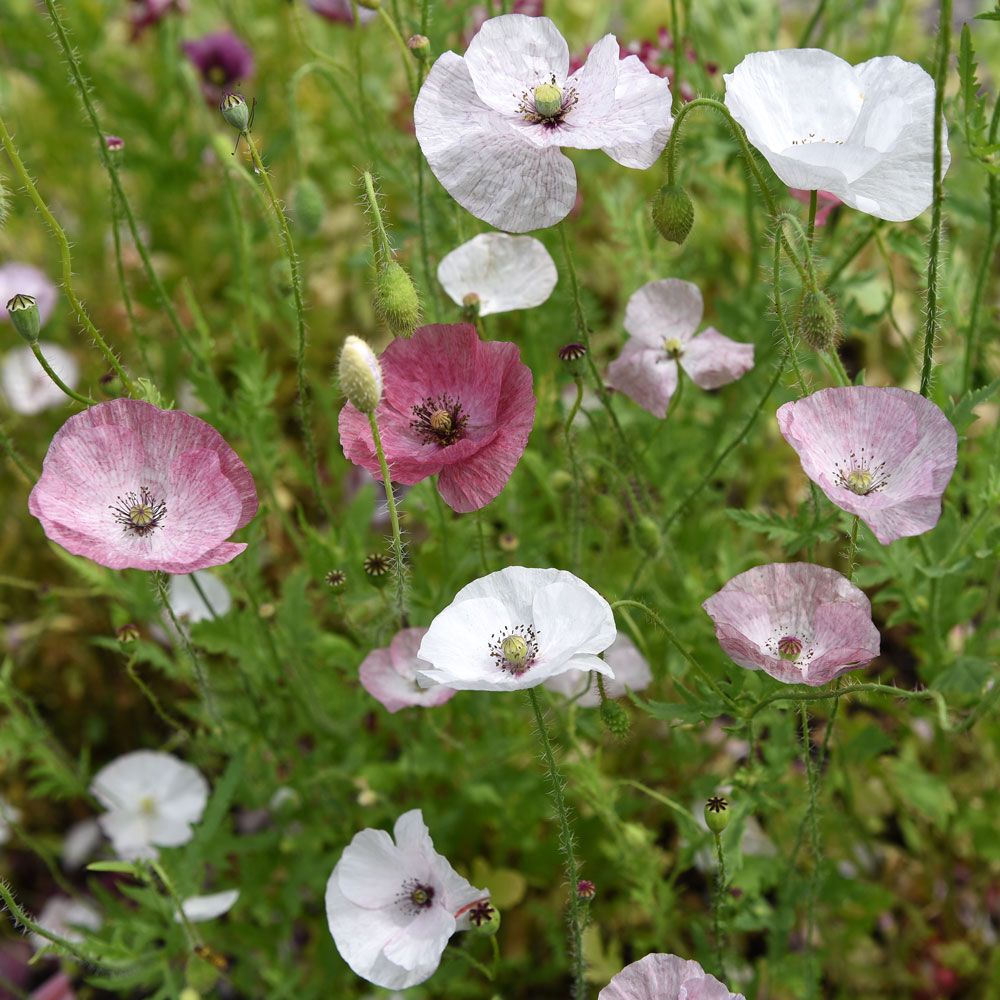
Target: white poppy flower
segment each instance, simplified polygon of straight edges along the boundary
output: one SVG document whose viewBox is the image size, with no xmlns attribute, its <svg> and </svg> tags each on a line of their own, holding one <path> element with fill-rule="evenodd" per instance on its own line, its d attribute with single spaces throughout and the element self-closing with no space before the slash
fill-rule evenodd
<svg viewBox="0 0 1000 1000">
<path fill-rule="evenodd" d="M 422 642 L 417 656 L 433 666 L 420 672 L 430 680 L 458 690 L 507 691 L 532 687 L 567 671 L 596 671 L 613 678 L 613 670 L 598 654 L 608 648 L 617 636 L 612 607 L 595 590 L 571 573 L 554 569 L 509 567 L 472 582 L 457 593 L 451 605 L 436 616 Z"/>
<path fill-rule="evenodd" d="M 209 793 L 208 783 L 196 768 L 166 753 L 142 750 L 123 755 L 101 769 L 91 783 L 91 792 L 107 811 L 98 818 L 102 829 L 111 840 L 116 853 L 124 859 L 154 858 L 159 855 L 154 845 L 169 847 L 182 845 L 193 839 L 192 825 L 202 819 Z"/>
<path fill-rule="evenodd" d="M 603 656 L 614 672 L 614 677 L 605 681 L 605 693 L 608 698 L 619 698 L 624 696 L 627 690 L 641 691 L 651 683 L 652 677 L 650 666 L 630 637 L 620 632 Z M 579 696 L 576 703 L 581 707 L 594 708 L 600 706 L 600 697 L 596 679 L 589 673 L 581 676 L 576 672 L 567 672 L 558 675 L 545 682 L 545 687 L 568 698 Z"/>
<path fill-rule="evenodd" d="M 0 386 L 11 410 L 24 415 L 34 415 L 46 409 L 66 404 L 68 399 L 45 372 L 29 347 L 25 345 L 11 350 L 5 354 L 0 365 Z M 69 388 L 75 388 L 79 380 L 79 367 L 72 354 L 55 344 L 39 342 L 39 349 L 55 372 Z"/>
<path fill-rule="evenodd" d="M 232 598 L 226 585 L 219 577 L 209 572 L 200 570 L 192 574 L 174 575 L 170 576 L 168 590 L 170 605 L 179 621 L 184 625 L 192 624 L 215 617 L 222 617 L 230 611 L 232 606 Z M 175 631 L 168 612 L 164 611 L 162 615 L 167 631 L 173 635 Z M 192 577 L 196 579 L 205 597 L 199 592 Z"/>
<path fill-rule="evenodd" d="M 836 55 L 819 49 L 792 49 L 749 54 L 726 79 L 725 103 L 752 143 L 764 156 L 780 179 L 791 188 L 828 191 L 862 212 L 891 221 L 908 221 L 924 211 L 932 202 L 932 183 L 935 81 L 921 67 L 894 56 L 876 57 L 853 67 Z M 946 128 L 943 134 L 943 171 L 950 164 Z"/>
<path fill-rule="evenodd" d="M 19 294 L 29 295 L 35 299 L 39 312 L 40 323 L 43 327 L 53 311 L 58 295 L 57 288 L 44 272 L 29 264 L 13 261 L 0 266 L 0 322 L 9 321 L 9 313 L 6 307 L 9 300 Z"/>
<path fill-rule="evenodd" d="M 97 849 L 103 841 L 103 837 L 100 826 L 96 819 L 89 818 L 77 822 L 71 826 L 64 837 L 61 853 L 61 860 L 64 868 L 70 871 L 78 869 L 93 856 Z"/>
<path fill-rule="evenodd" d="M 446 859 L 436 852 L 419 808 L 399 816 L 394 828 L 395 841 L 383 830 L 367 829 L 357 833 L 338 861 L 327 884 L 326 905 L 329 928 L 341 957 L 359 977 L 387 989 L 401 990 L 427 980 L 438 967 L 442 953 L 454 931 L 467 928 L 478 913 L 489 909 L 488 895 L 457 874 Z"/>
<path fill-rule="evenodd" d="M 8 803 L 7 800 L 0 796 L 0 844 L 4 844 L 10 839 L 11 831 L 11 823 L 19 823 L 21 819 L 21 811 L 16 807 Z"/>
<path fill-rule="evenodd" d="M 80 929 L 96 931 L 102 924 L 102 917 L 94 907 L 85 901 L 63 896 L 54 896 L 47 900 L 36 920 L 39 926 L 68 941 L 75 943 L 83 942 L 84 936 Z M 40 949 L 52 944 L 48 938 L 34 932 L 29 935 L 29 940 L 33 948 Z"/>
<path fill-rule="evenodd" d="M 437 277 L 450 298 L 459 306 L 468 306 L 470 297 L 475 296 L 479 316 L 539 306 L 549 298 L 558 280 L 556 265 L 544 245 L 535 238 L 524 236 L 516 237 L 501 233 L 484 233 L 477 236 L 452 251 L 440 261 Z"/>
<path fill-rule="evenodd" d="M 432 171 L 451 196 L 473 215 L 509 232 L 523 232 L 556 224 L 573 209 L 577 187 L 574 166 L 559 148 L 601 149 L 623 166 L 642 169 L 652 166 L 666 144 L 672 122 L 669 83 L 650 72 L 635 55 L 622 60 L 617 39 L 608 34 L 593 46 L 583 67 L 570 75 L 568 44 L 550 19 L 510 13 L 488 20 L 470 43 L 464 57 L 448 51 L 436 61 L 420 91 L 413 111 L 417 138 Z"/>
<path fill-rule="evenodd" d="M 189 897 L 182 902 L 181 908 L 187 921 L 194 923 L 213 920 L 227 913 L 236 903 L 240 895 L 240 891 L 235 889 L 206 895 Z M 180 922 L 181 918 L 180 914 L 175 914 L 175 921 Z"/>
</svg>

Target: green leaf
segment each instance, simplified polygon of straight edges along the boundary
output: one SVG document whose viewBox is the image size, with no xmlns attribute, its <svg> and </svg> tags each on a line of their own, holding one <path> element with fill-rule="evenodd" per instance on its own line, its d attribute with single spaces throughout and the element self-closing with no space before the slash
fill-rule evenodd
<svg viewBox="0 0 1000 1000">
<path fill-rule="evenodd" d="M 793 517 L 784 517 L 778 514 L 759 513 L 736 509 L 727 509 L 726 514 L 739 525 L 753 532 L 760 533 L 777 542 L 790 554 L 797 552 L 812 545 L 833 540 L 838 534 L 835 525 L 839 514 L 834 512 L 814 522 L 811 505 L 802 504 Z"/>
<path fill-rule="evenodd" d="M 953 405 L 949 414 L 949 419 L 960 434 L 979 418 L 974 411 L 977 407 L 990 400 L 1000 389 L 1000 376 L 991 383 L 978 389 L 969 391 L 960 397 Z"/>
<path fill-rule="evenodd" d="M 101 872 L 111 872 L 131 875 L 134 877 L 140 877 L 140 868 L 135 864 L 130 862 L 120 861 L 99 861 L 88 864 L 86 867 L 88 871 Z"/>
</svg>

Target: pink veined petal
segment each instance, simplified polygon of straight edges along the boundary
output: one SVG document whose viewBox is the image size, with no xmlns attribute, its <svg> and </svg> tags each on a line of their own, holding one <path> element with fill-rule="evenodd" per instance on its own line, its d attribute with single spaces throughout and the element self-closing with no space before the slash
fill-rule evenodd
<svg viewBox="0 0 1000 1000">
<path fill-rule="evenodd" d="M 599 994 L 598 1000 L 746 1000 L 742 995 L 732 993 L 714 977 L 707 974 L 697 962 L 683 959 L 674 954 L 649 954 L 620 971 Z"/>
<path fill-rule="evenodd" d="M 432 964 L 436 966 L 451 936 L 456 928 L 455 918 L 442 905 L 432 905 L 414 917 L 406 929 L 398 933 L 386 946 L 383 953 L 388 960 L 407 970 L 422 968 Z"/>
<path fill-rule="evenodd" d="M 665 418 L 670 399 L 676 390 L 678 379 L 676 362 L 666 357 L 663 351 L 646 348 L 636 341 L 629 341 L 618 358 L 609 365 L 606 377 L 607 384 L 623 393 L 656 417 Z"/>
<path fill-rule="evenodd" d="M 673 122 L 671 111 L 672 99 L 668 80 L 649 72 L 638 57 L 634 55 L 620 61 L 618 83 L 615 94 L 615 105 L 605 123 L 603 151 L 622 166 L 638 169 L 647 169 L 653 165 L 662 152 L 668 141 Z"/>
<path fill-rule="evenodd" d="M 548 17 L 531 17 L 519 14 L 509 14 L 487 19 L 470 43 L 465 55 L 465 60 L 476 94 L 486 106 L 505 115 L 516 116 L 523 94 L 530 95 L 536 86 L 550 82 L 553 75 L 557 86 L 562 86 L 567 76 L 569 65 L 569 50 L 566 42 L 553 22 Z"/>
<path fill-rule="evenodd" d="M 466 62 L 451 52 L 443 54 L 434 64 L 418 96 L 414 111 L 414 121 L 418 142 L 434 174 L 450 195 L 472 214 L 500 229 L 512 232 L 525 232 L 554 225 L 567 215 L 576 201 L 576 178 L 574 166 L 557 148 L 540 149 L 524 139 L 501 115 L 487 107 L 476 94 Z"/>
<path fill-rule="evenodd" d="M 663 279 L 647 283 L 636 291 L 628 301 L 623 325 L 631 337 L 649 347 L 662 351 L 665 339 L 677 339 L 684 345 L 693 337 L 701 321 L 704 309 L 702 294 L 696 284 L 678 279 Z"/>
<path fill-rule="evenodd" d="M 687 343 L 680 359 L 680 365 L 698 386 L 707 390 L 715 389 L 739 379 L 754 366 L 754 345 L 735 341 L 723 335 L 713 328 L 707 328 Z"/>
<path fill-rule="evenodd" d="M 880 651 L 880 634 L 871 619 L 870 612 L 850 603 L 842 602 L 832 602 L 818 607 L 813 618 L 813 642 L 820 652 L 808 665 L 804 672 L 803 682 L 813 686 L 822 685 L 846 672 L 866 665 L 878 656 Z"/>
</svg>

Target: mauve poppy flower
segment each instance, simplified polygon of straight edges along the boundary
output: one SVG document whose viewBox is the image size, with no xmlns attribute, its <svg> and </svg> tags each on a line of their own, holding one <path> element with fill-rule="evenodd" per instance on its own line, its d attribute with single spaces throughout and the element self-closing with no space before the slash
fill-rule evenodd
<svg viewBox="0 0 1000 1000">
<path fill-rule="evenodd" d="M 614 672 L 614 678 L 604 678 L 605 695 L 609 698 L 619 698 L 625 696 L 628 690 L 641 691 L 652 682 L 652 674 L 649 664 L 631 639 L 625 633 L 620 633 L 604 653 L 604 659 Z M 596 678 L 593 672 L 582 675 L 574 671 L 559 674 L 545 682 L 544 687 L 568 698 L 576 698 L 576 704 L 581 707 L 595 708 L 600 706 L 601 700 Z"/>
<path fill-rule="evenodd" d="M 790 49 L 749 54 L 725 79 L 725 104 L 780 179 L 791 188 L 828 191 L 862 212 L 891 221 L 907 221 L 922 213 L 932 202 L 935 85 L 933 79 L 919 66 L 893 56 L 876 57 L 853 67 L 838 56 L 820 49 Z M 943 134 L 943 172 L 950 165 L 946 129 Z"/>
<path fill-rule="evenodd" d="M 419 808 L 403 814 L 395 823 L 393 840 L 384 830 L 366 829 L 356 834 L 335 865 L 326 889 L 326 909 L 330 931 L 340 955 L 356 975 L 386 989 L 401 990 L 424 981 L 434 974 L 451 935 L 470 926 L 470 915 L 477 903 L 488 903 L 488 893 L 469 884 L 435 849 Z"/>
<path fill-rule="evenodd" d="M 46 980 L 43 984 L 35 989 L 29 996 L 29 1000 L 76 1000 L 76 994 L 73 988 L 71 979 L 67 974 L 60 972 Z"/>
<path fill-rule="evenodd" d="M 422 685 L 418 683 L 418 671 L 422 668 L 430 668 L 431 664 L 418 658 L 417 652 L 427 628 L 406 628 L 397 633 L 388 647 L 376 649 L 369 653 L 359 667 L 359 676 L 363 687 L 392 714 L 406 707 L 413 706 L 433 707 L 446 703 L 456 692 L 452 689 L 439 685 L 426 682 Z"/>
<path fill-rule="evenodd" d="M 685 960 L 675 955 L 662 953 L 649 955 L 623 968 L 599 994 L 598 1000 L 745 1000 L 742 994 L 735 994 L 693 960 Z"/>
<path fill-rule="evenodd" d="M 435 474 L 442 499 L 457 512 L 469 512 L 485 506 L 502 491 L 524 451 L 532 427 L 536 405 L 530 370 L 521 362 L 519 348 L 512 343 L 481 341 L 470 324 L 426 326 L 417 330 L 412 338 L 393 340 L 380 357 L 384 389 L 375 414 L 393 480 L 410 486 Z M 380 473 L 368 418 L 348 402 L 339 417 L 340 441 L 346 457 L 378 477 Z"/>
<path fill-rule="evenodd" d="M 180 411 L 166 411 L 141 401 L 117 398 L 72 416 L 55 435 L 44 460 L 42 475 L 29 496 L 28 509 L 41 522 L 47 537 L 72 553 L 113 569 L 132 568 L 182 574 L 231 561 L 247 547 L 226 540 L 255 516 L 258 504 L 253 478 L 244 464 L 216 430 L 202 420 Z"/>
<path fill-rule="evenodd" d="M 957 463 L 957 432 L 946 416 L 934 403 L 915 392 L 895 387 L 848 386 L 822 390 L 778 408 L 777 417 L 781 433 L 798 454 L 804 471 L 838 507 L 862 518 L 882 544 L 931 530 L 939 521 L 943 495 Z"/>
<path fill-rule="evenodd" d="M 30 347 L 22 346 L 7 352 L 0 363 L 0 387 L 9 406 L 13 411 L 25 415 L 33 415 L 47 409 L 66 405 L 69 401 L 66 395 L 51 379 L 41 366 Z M 69 388 L 75 388 L 79 380 L 79 368 L 74 355 L 57 345 L 41 341 L 37 346 L 51 367 Z"/>
<path fill-rule="evenodd" d="M 242 40 L 230 31 L 221 31 L 183 43 L 183 50 L 202 78 L 202 89 L 207 101 L 214 105 L 219 103 L 226 91 L 254 74 L 254 61 L 252 52 Z"/>
<path fill-rule="evenodd" d="M 715 389 L 736 380 L 753 367 L 754 345 L 734 341 L 710 327 L 696 334 L 703 312 L 702 294 L 695 284 L 677 279 L 663 279 L 646 284 L 633 294 L 627 303 L 624 326 L 631 338 L 607 370 L 607 382 L 657 417 L 664 418 L 678 383 L 678 364 L 700 388 Z"/>
<path fill-rule="evenodd" d="M 450 298 L 459 306 L 468 306 L 473 295 L 480 316 L 539 306 L 549 298 L 558 280 L 556 266 L 545 246 L 535 238 L 526 236 L 512 236 L 502 233 L 485 233 L 477 236 L 448 253 L 441 261 L 438 268 L 438 278 Z"/>
<path fill-rule="evenodd" d="M 31 265 L 18 262 L 10 262 L 0 266 L 0 321 L 9 322 L 8 302 L 18 294 L 34 297 L 39 313 L 40 323 L 44 326 L 53 311 L 57 297 L 57 288 L 43 272 Z"/>
<path fill-rule="evenodd" d="M 713 621 L 720 646 L 737 664 L 751 670 L 761 669 L 779 681 L 819 686 L 848 671 L 866 664 L 879 655 L 880 636 L 871 619 L 871 605 L 864 593 L 837 571 L 809 563 L 776 563 L 755 567 L 731 579 L 722 589 L 702 604 Z"/>
<path fill-rule="evenodd" d="M 348 24 L 354 24 L 354 12 L 351 0 L 305 0 L 310 10 L 328 20 Z M 359 22 L 363 24 L 378 16 L 377 11 L 359 6 L 358 11 Z"/>
<path fill-rule="evenodd" d="M 555 225 L 573 209 L 577 191 L 575 168 L 559 148 L 601 149 L 623 166 L 646 169 L 655 162 L 666 143 L 672 123 L 670 89 L 666 81 L 650 73 L 635 56 L 620 61 L 618 42 L 612 34 L 604 37 L 593 48 L 583 68 L 570 75 L 568 44 L 550 19 L 510 13 L 487 21 L 470 43 L 464 57 L 448 51 L 435 62 L 417 98 L 413 116 L 418 140 L 432 171 L 451 196 L 475 216 L 512 233 Z"/>
<path fill-rule="evenodd" d="M 132 0 L 129 21 L 132 31 L 132 40 L 136 39 L 147 29 L 161 20 L 169 13 L 186 13 L 188 9 L 187 0 Z"/>
</svg>

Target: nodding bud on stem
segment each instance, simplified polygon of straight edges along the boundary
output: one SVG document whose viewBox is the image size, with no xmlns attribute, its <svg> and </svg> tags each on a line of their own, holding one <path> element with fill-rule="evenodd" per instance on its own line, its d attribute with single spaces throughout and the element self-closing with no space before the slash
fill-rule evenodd
<svg viewBox="0 0 1000 1000">
<path fill-rule="evenodd" d="M 339 381 L 341 390 L 350 402 L 361 412 L 367 414 L 373 413 L 381 400 L 383 384 L 381 368 L 377 357 L 365 341 L 355 336 L 351 335 L 346 338 L 339 360 Z"/>
<path fill-rule="evenodd" d="M 105 135 L 104 138 L 105 147 L 111 157 L 116 163 L 120 161 L 124 154 L 125 144 L 124 140 L 120 137 L 112 135 Z"/>
<path fill-rule="evenodd" d="M 308 239 L 317 234 L 321 226 L 325 212 L 325 203 L 321 189 L 314 181 L 307 177 L 303 177 L 296 185 L 292 195 L 293 215 L 294 221 Z"/>
<path fill-rule="evenodd" d="M 710 831 L 718 837 L 727 827 L 730 819 L 729 806 L 727 799 L 721 796 L 713 796 L 707 800 L 704 810 L 705 821 Z"/>
<path fill-rule="evenodd" d="M 29 345 L 37 344 L 40 327 L 40 317 L 35 298 L 25 294 L 16 294 L 6 304 L 10 319 L 14 327 L 17 331 Z"/>
<path fill-rule="evenodd" d="M 636 523 L 636 535 L 646 553 L 654 554 L 660 551 L 662 537 L 659 527 L 653 519 L 647 515 L 642 515 Z"/>
<path fill-rule="evenodd" d="M 833 349 L 841 339 L 842 331 L 839 315 L 830 297 L 820 289 L 805 290 L 799 303 L 796 321 L 796 332 L 802 341 L 817 351 L 825 351 Z"/>
<path fill-rule="evenodd" d="M 249 126 L 250 110 L 244 97 L 240 93 L 226 93 L 221 100 L 220 110 L 225 121 L 231 126 L 241 133 L 245 132 Z"/>
<path fill-rule="evenodd" d="M 694 205 L 684 189 L 675 184 L 668 184 L 661 187 L 653 199 L 651 205 L 652 219 L 657 230 L 664 239 L 679 244 L 684 242 L 692 229 L 694 218 Z"/>
<path fill-rule="evenodd" d="M 430 53 L 430 40 L 425 36 L 420 34 L 416 34 L 407 39 L 407 45 L 413 54 L 415 58 L 422 62 L 428 60 Z"/>
<path fill-rule="evenodd" d="M 374 303 L 377 313 L 393 333 L 406 337 L 411 336 L 420 319 L 420 305 L 419 298 L 415 285 L 407 272 L 397 261 L 391 260 L 380 269 L 376 277 Z"/>
<path fill-rule="evenodd" d="M 600 713 L 603 724 L 611 734 L 620 739 L 624 739 L 629 733 L 631 724 L 628 712 L 616 701 L 605 697 L 602 701 L 600 707 Z"/>
</svg>

